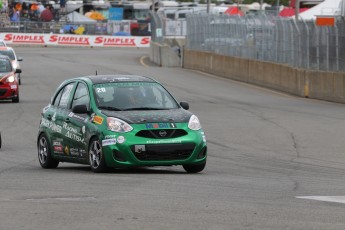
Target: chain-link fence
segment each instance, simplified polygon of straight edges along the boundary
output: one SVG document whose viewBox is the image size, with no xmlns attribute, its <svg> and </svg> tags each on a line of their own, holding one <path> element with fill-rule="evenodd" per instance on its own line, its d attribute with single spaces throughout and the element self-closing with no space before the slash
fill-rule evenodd
<svg viewBox="0 0 345 230">
<path fill-rule="evenodd" d="M 345 72 L 345 30 L 345 21 L 339 18 L 334 26 L 318 26 L 312 21 L 298 21 L 291 19 L 263 15 L 257 16 L 246 16 L 242 17 L 238 16 L 198 14 L 189 14 L 187 18 L 187 25 L 186 48 L 193 50 L 212 52 L 228 56 L 234 56 L 251 59 L 280 63 L 302 68 L 326 71 L 338 71 Z"/>
</svg>

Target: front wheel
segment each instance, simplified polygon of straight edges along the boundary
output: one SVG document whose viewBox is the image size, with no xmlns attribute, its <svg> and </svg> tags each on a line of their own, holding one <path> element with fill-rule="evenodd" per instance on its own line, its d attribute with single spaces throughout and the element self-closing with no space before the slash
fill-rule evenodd
<svg viewBox="0 0 345 230">
<path fill-rule="evenodd" d="M 183 165 L 183 169 L 184 168 L 186 172 L 191 173 L 196 173 L 200 172 L 205 168 L 206 164 L 206 161 L 205 163 L 196 165 Z"/>
<path fill-rule="evenodd" d="M 42 168 L 55 168 L 58 166 L 59 162 L 52 157 L 50 149 L 50 145 L 48 139 L 46 135 L 42 133 L 39 137 L 37 145 L 38 151 L 38 156 L 39 162 Z"/>
<path fill-rule="evenodd" d="M 14 103 L 18 103 L 19 101 L 19 92 L 18 92 L 16 97 L 12 98 L 12 102 Z"/>
<path fill-rule="evenodd" d="M 105 162 L 104 155 L 102 151 L 102 147 L 99 140 L 97 138 L 93 138 L 90 143 L 89 148 L 89 160 L 90 166 L 93 172 L 99 173 L 106 172 L 108 168 L 107 167 Z"/>
<path fill-rule="evenodd" d="M 21 78 L 20 74 L 16 75 L 18 76 L 18 84 L 21 85 Z"/>
</svg>

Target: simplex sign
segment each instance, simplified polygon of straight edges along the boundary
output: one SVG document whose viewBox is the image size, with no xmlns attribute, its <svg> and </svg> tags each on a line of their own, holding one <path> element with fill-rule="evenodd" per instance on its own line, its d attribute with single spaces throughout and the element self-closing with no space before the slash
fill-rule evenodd
<svg viewBox="0 0 345 230">
<path fill-rule="evenodd" d="M 66 46 L 83 46 L 106 47 L 149 47 L 150 43 L 151 37 L 147 36 L 143 37 L 123 36 L 114 36 L 92 35 L 80 35 L 58 34 L 43 34 L 21 33 L 0 33 L 0 39 L 4 40 L 8 44 L 25 44 L 38 45 L 57 46 L 61 45 Z"/>
</svg>

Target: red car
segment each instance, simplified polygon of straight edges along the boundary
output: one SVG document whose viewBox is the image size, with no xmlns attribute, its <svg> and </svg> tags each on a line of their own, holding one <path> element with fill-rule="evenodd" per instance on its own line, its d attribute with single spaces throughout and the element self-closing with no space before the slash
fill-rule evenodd
<svg viewBox="0 0 345 230">
<path fill-rule="evenodd" d="M 17 73 L 21 73 L 21 70 L 19 69 L 14 70 L 11 61 L 8 56 L 0 55 L 0 100 L 12 100 L 12 102 L 18 103 L 19 101 L 19 86 L 17 77 L 14 75 Z"/>
</svg>

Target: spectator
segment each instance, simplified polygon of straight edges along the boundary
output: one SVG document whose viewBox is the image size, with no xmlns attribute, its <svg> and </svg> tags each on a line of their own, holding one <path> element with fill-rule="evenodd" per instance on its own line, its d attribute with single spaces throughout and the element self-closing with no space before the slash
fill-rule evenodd
<svg viewBox="0 0 345 230">
<path fill-rule="evenodd" d="M 47 5 L 45 9 L 42 11 L 40 16 L 41 20 L 41 21 L 45 22 L 49 22 L 53 20 L 54 16 L 49 5 Z"/>
<path fill-rule="evenodd" d="M 10 20 L 13 22 L 20 22 L 20 12 L 14 7 L 13 6 L 12 12 L 13 12 L 11 17 L 10 15 Z"/>
</svg>

